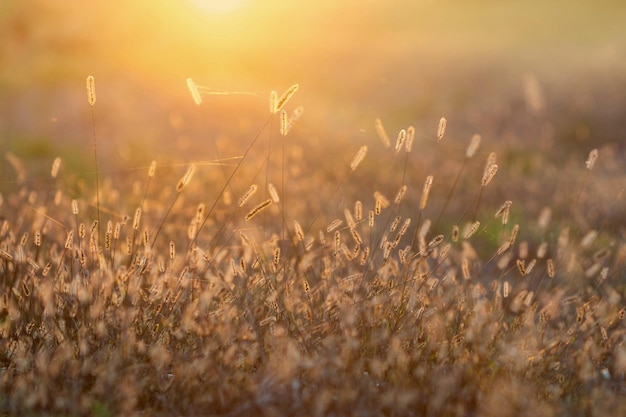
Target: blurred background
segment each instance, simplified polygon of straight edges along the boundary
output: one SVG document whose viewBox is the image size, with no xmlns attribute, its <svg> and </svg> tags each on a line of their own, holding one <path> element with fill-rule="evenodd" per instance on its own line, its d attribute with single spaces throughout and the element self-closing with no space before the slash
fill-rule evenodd
<svg viewBox="0 0 626 417">
<path fill-rule="evenodd" d="M 449 145 L 464 149 L 472 133 L 482 133 L 485 147 L 504 143 L 512 150 L 550 149 L 556 160 L 580 148 L 579 160 L 594 146 L 607 146 L 615 155 L 623 155 L 626 126 L 626 6 L 623 1 L 532 1 L 442 0 L 271 2 L 256 0 L 111 0 L 104 2 L 40 0 L 3 0 L 0 10 L 0 148 L 48 169 L 52 157 L 62 155 L 69 164 L 90 166 L 85 153 L 91 150 L 91 116 L 85 93 L 85 76 L 94 75 L 97 84 L 96 122 L 104 169 L 146 164 L 152 159 L 200 159 L 208 139 L 240 141 L 244 147 L 268 116 L 268 92 L 274 88 L 280 93 L 296 82 L 301 87 L 290 106 L 304 105 L 305 111 L 295 134 L 306 143 L 350 148 L 350 155 L 360 144 L 375 142 L 374 119 L 380 117 L 393 139 L 400 129 L 415 124 L 419 138 L 432 141 L 440 117 L 447 117 Z M 250 95 L 205 96 L 205 113 L 199 114 L 185 85 L 188 76 L 200 85 L 218 90 L 254 92 Z M 3 176 L 14 175 L 4 167 Z"/>
</svg>

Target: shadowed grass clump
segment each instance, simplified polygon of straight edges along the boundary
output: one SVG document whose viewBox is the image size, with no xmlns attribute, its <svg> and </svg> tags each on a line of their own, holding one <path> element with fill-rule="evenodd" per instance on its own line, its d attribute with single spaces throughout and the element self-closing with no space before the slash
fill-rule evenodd
<svg viewBox="0 0 626 417">
<path fill-rule="evenodd" d="M 612 227 L 623 210 L 622 188 L 605 180 L 611 172 L 601 170 L 603 150 L 592 150 L 587 161 L 579 155 L 557 179 L 553 202 L 532 196 L 536 178 L 519 178 L 493 150 L 478 151 L 490 143 L 473 134 L 468 146 L 442 147 L 454 132 L 443 117 L 434 132 L 401 129 L 394 148 L 380 119 L 372 122 L 371 143 L 356 145 L 345 154 L 328 145 L 319 151 L 296 139 L 299 107 L 291 121 L 283 111 L 299 88 L 296 84 L 280 97 L 273 91 L 268 119 L 241 150 L 237 143 L 215 144 L 216 156 L 211 162 L 151 163 L 143 177 L 97 173 L 95 195 L 84 182 L 63 171 L 62 158 L 54 159 L 46 185 L 35 190 L 17 155 L 7 158 L 18 174 L 12 190 L 2 196 L 0 234 L 0 413 L 15 415 L 373 415 L 519 415 L 546 416 L 626 413 L 625 245 L 623 226 Z M 202 108 L 202 88 L 187 80 L 195 103 Z M 280 116 L 280 147 L 273 144 L 275 114 Z M 320 151 L 332 164 L 314 157 Z"/>
</svg>

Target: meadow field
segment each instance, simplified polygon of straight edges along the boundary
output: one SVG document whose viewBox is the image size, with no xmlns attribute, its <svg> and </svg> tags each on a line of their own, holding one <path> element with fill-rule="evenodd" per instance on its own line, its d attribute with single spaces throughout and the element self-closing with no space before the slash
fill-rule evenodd
<svg viewBox="0 0 626 417">
<path fill-rule="evenodd" d="M 424 1 L 266 4 L 257 1 L 69 2 L 8 0 L 0 16 L 0 208 L 0 416 L 284 416 L 597 416 L 626 414 L 626 26 L 626 8 L 619 2 L 552 2 Z"/>
</svg>

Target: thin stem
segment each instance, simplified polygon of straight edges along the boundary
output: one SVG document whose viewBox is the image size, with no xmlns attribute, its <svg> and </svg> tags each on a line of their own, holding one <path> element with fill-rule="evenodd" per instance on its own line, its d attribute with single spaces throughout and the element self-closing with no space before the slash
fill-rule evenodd
<svg viewBox="0 0 626 417">
<path fill-rule="evenodd" d="M 98 257 L 98 264 L 101 268 L 100 262 L 99 249 L 101 233 L 100 206 L 99 179 L 99 172 L 97 150 L 96 130 L 95 125 L 95 112 L 94 107 L 92 104 L 91 107 L 92 128 L 93 138 L 94 162 L 95 166 L 96 186 L 96 197 L 97 219 L 98 224 L 97 227 L 96 250 Z"/>
</svg>

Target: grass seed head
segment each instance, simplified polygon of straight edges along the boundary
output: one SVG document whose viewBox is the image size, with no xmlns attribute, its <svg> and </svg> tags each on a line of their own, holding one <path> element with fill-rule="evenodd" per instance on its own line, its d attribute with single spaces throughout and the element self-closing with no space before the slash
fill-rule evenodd
<svg viewBox="0 0 626 417">
<path fill-rule="evenodd" d="M 478 149 L 481 141 L 481 136 L 478 134 L 474 134 L 471 139 L 467 149 L 466 152 L 466 158 L 470 158 L 474 156 L 474 155 Z"/>
<path fill-rule="evenodd" d="M 287 135 L 289 127 L 288 126 L 288 117 L 287 113 L 284 109 L 280 111 L 280 132 L 281 136 L 285 137 Z"/>
<path fill-rule="evenodd" d="M 407 185 L 402 185 L 399 190 L 394 200 L 394 204 L 400 204 L 402 201 L 405 195 L 408 188 Z"/>
<path fill-rule="evenodd" d="M 90 106 L 94 106 L 96 101 L 95 81 L 94 77 L 90 75 L 86 79 L 86 83 L 88 102 Z"/>
<path fill-rule="evenodd" d="M 592 149 L 594 150 L 591 150 L 585 163 L 587 169 L 589 170 L 593 169 L 595 163 L 598 157 L 598 150 L 596 149 Z"/>
<path fill-rule="evenodd" d="M 358 199 L 355 203 L 354 208 L 354 217 L 357 222 L 359 222 L 361 221 L 363 217 L 363 213 L 362 202 L 359 200 Z"/>
<path fill-rule="evenodd" d="M 484 174 L 481 180 L 481 187 L 484 187 L 488 185 L 492 180 L 496 174 L 498 169 L 498 165 L 496 164 L 492 164 L 487 170 Z"/>
<path fill-rule="evenodd" d="M 275 187 L 272 183 L 268 183 L 268 191 L 271 198 L 274 203 L 279 203 L 280 201 L 280 199 L 277 191 Z"/>
<path fill-rule="evenodd" d="M 176 190 L 178 193 L 182 192 L 187 185 L 188 185 L 192 178 L 194 174 L 196 169 L 196 165 L 195 164 L 191 164 L 184 175 L 179 181 L 176 186 Z"/>
<path fill-rule="evenodd" d="M 415 136 L 415 127 L 411 126 L 407 128 L 407 129 L 405 145 L 405 150 L 406 154 L 411 152 Z"/>
<path fill-rule="evenodd" d="M 270 112 L 271 114 L 275 114 L 277 113 L 277 109 L 278 97 L 277 93 L 274 89 L 270 91 L 269 100 L 269 106 Z"/>
<path fill-rule="evenodd" d="M 406 140 L 406 136 L 407 136 L 406 130 L 402 129 L 399 133 L 396 140 L 395 149 L 395 150 L 398 154 L 402 149 Z"/>
<path fill-rule="evenodd" d="M 202 102 L 202 99 L 196 84 L 195 83 L 191 78 L 187 78 L 186 83 L 191 95 L 194 102 L 197 106 L 200 106 Z"/>
<path fill-rule="evenodd" d="M 390 148 L 391 145 L 390 140 L 385 130 L 381 120 L 377 118 L 375 121 L 375 130 L 379 138 L 382 142 L 383 144 L 386 148 Z"/>
<path fill-rule="evenodd" d="M 267 199 L 253 208 L 250 212 L 247 213 L 245 217 L 245 221 L 249 221 L 250 220 L 260 212 L 266 208 L 272 203 L 272 199 Z"/>
<path fill-rule="evenodd" d="M 256 184 L 252 184 L 248 189 L 239 199 L 237 205 L 239 207 L 241 207 L 246 204 L 247 201 L 255 194 L 258 189 L 258 187 Z"/>
<path fill-rule="evenodd" d="M 295 94 L 298 90 L 299 89 L 299 85 L 298 84 L 294 84 L 287 90 L 283 94 L 276 102 L 276 105 L 274 109 L 274 113 L 277 113 L 281 111 L 286 104 Z"/>
<path fill-rule="evenodd" d="M 60 157 L 56 157 L 53 162 L 51 169 L 51 176 L 52 178 L 56 178 L 58 174 L 61 164 L 61 159 Z"/>
<path fill-rule="evenodd" d="M 362 145 L 359 150 L 353 159 L 350 165 L 351 172 L 352 171 L 356 170 L 356 169 L 366 156 L 368 148 L 366 145 Z"/>
<path fill-rule="evenodd" d="M 442 140 L 445 134 L 447 125 L 447 121 L 445 117 L 442 117 L 439 122 L 437 132 L 437 140 L 440 141 Z"/>
<path fill-rule="evenodd" d="M 422 210 L 424 209 L 427 203 L 430 191 L 432 186 L 433 180 L 433 176 L 431 175 L 426 177 L 426 179 L 423 186 L 423 189 L 419 207 L 421 211 Z"/>
</svg>

